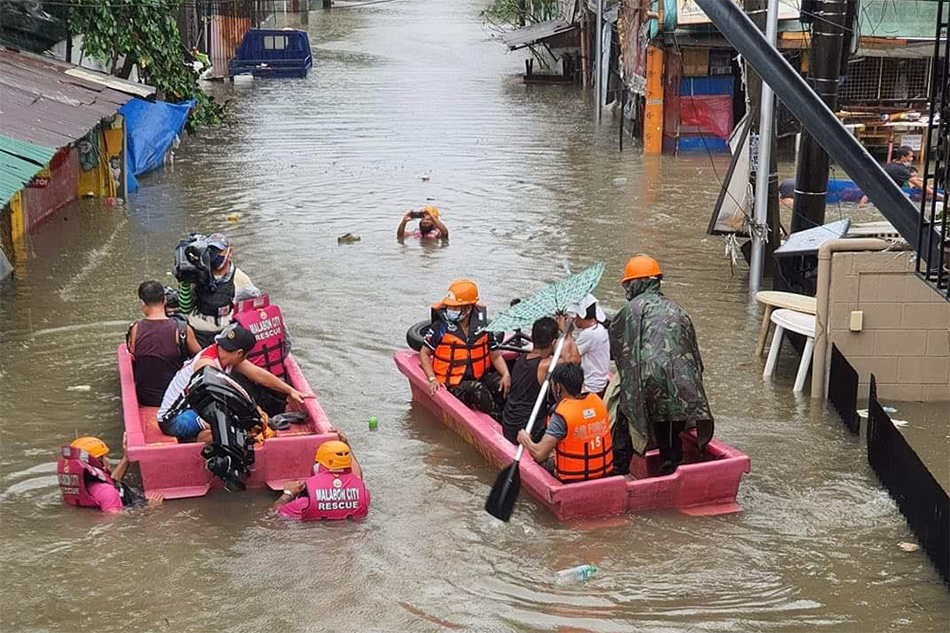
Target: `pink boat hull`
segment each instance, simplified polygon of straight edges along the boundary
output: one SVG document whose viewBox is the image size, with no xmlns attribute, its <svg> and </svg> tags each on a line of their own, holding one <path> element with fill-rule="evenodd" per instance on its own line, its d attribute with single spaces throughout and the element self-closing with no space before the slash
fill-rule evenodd
<svg viewBox="0 0 950 633">
<path fill-rule="evenodd" d="M 212 487 L 223 488 L 221 482 L 205 469 L 205 461 L 200 454 L 203 444 L 191 443 L 179 444 L 175 438 L 162 434 L 155 420 L 156 407 L 138 407 L 130 354 L 124 343 L 119 345 L 117 355 L 123 407 L 124 426 L 127 434 L 129 460 L 139 465 L 144 489 L 147 494 L 161 493 L 168 499 L 202 496 Z M 273 490 L 281 490 L 286 482 L 306 479 L 311 473 L 314 453 L 321 443 L 339 438 L 316 398 L 307 399 L 302 407 L 291 407 L 308 412 L 308 423 L 294 426 L 289 430 L 277 432 L 276 436 L 256 445 L 253 472 L 245 481 L 248 488 L 268 487 Z M 293 358 L 289 354 L 284 364 L 288 380 L 293 387 L 305 393 L 311 393 L 310 386 Z"/>
<path fill-rule="evenodd" d="M 530 458 L 520 462 L 521 486 L 560 520 L 611 516 L 653 510 L 674 509 L 689 515 L 715 515 L 741 511 L 736 501 L 741 476 L 750 471 L 750 459 L 740 451 L 713 439 L 700 459 L 694 434 L 683 434 L 685 463 L 669 476 L 650 476 L 658 469 L 658 453 L 652 450 L 645 458 L 635 457 L 629 477 L 613 477 L 580 483 L 562 484 Z M 440 390 L 433 396 L 429 394 L 427 380 L 419 365 L 418 353 L 409 350 L 397 352 L 394 356 L 397 367 L 409 380 L 414 400 L 429 410 L 473 446 L 496 467 L 501 468 L 512 462 L 517 449 L 504 438 L 500 425 L 487 415 L 471 410 L 444 389 Z"/>
</svg>

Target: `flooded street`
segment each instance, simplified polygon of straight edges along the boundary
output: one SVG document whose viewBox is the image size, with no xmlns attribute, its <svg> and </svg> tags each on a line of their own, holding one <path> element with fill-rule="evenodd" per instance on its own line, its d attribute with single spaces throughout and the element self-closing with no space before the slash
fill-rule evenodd
<svg viewBox="0 0 950 633">
<path fill-rule="evenodd" d="M 785 354 L 772 382 L 762 383 L 762 361 L 751 356 L 760 316 L 749 304 L 744 263 L 731 276 L 720 239 L 704 235 L 719 184 L 708 157 L 643 157 L 635 145 L 617 156 L 615 125 L 596 129 L 586 96 L 575 87 L 527 87 L 521 84 L 522 54 L 507 55 L 480 22 L 485 0 L 421 0 L 311 13 L 308 23 L 315 65 L 307 78 L 215 86 L 216 94 L 232 99 L 233 124 L 185 139 L 172 169 L 146 176 L 128 206 L 83 201 L 56 216 L 29 239 L 30 258 L 1 289 L 3 423 L 0 427 L 0 622 L 4 631 L 521 631 L 948 631 L 949 593 L 922 552 L 904 553 L 896 543 L 915 540 L 903 517 L 868 467 L 863 441 L 850 437 L 830 408 L 790 393 L 798 358 Z M 753 469 L 740 486 L 741 514 L 695 519 L 671 512 L 632 516 L 603 525 L 561 524 L 524 494 L 509 525 L 493 520 L 481 509 L 497 472 L 469 445 L 412 402 L 408 385 L 391 360 L 409 325 L 424 318 L 454 278 L 472 277 L 491 312 L 563 275 L 564 259 L 576 270 L 601 260 L 608 266 L 597 295 L 612 312 L 621 306 L 620 272 L 628 256 L 644 250 L 664 266 L 664 290 L 688 309 L 694 320 L 707 369 L 706 384 L 719 438 L 750 455 Z M 115 517 L 63 506 L 55 475 L 56 448 L 78 435 L 97 434 L 120 451 L 121 417 L 115 351 L 139 311 L 135 288 L 148 277 L 170 284 L 174 245 L 190 230 L 227 230 L 239 266 L 281 307 L 293 338 L 293 352 L 335 426 L 345 429 L 364 468 L 373 503 L 368 520 L 340 525 L 291 524 L 268 512 L 275 496 L 262 491 L 171 501 L 156 511 Z M 395 228 L 407 208 L 437 205 L 453 237 L 446 247 L 396 242 Z M 554 571 L 584 563 L 596 564 L 597 575 L 585 585 L 556 586 Z M 937 442 L 916 444 L 924 457 L 946 461 L 943 430 Z M 338 245 L 336 237 L 349 231 L 362 237 L 355 245 Z M 367 417 L 379 417 L 379 431 L 368 431 Z"/>
</svg>

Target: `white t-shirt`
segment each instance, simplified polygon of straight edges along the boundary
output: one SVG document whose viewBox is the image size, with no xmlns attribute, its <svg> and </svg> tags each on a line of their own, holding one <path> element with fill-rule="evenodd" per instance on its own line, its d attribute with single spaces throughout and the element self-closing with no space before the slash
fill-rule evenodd
<svg viewBox="0 0 950 633">
<path fill-rule="evenodd" d="M 576 329 L 574 333 L 575 342 L 582 359 L 581 363 L 585 376 L 585 388 L 592 393 L 599 393 L 605 389 L 609 381 L 610 363 L 610 352 L 609 333 L 599 322 L 592 327 L 584 329 Z"/>
</svg>

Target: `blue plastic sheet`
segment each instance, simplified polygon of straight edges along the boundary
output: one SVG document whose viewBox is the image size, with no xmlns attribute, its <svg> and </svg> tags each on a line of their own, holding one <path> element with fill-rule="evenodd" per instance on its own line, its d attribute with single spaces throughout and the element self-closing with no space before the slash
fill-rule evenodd
<svg viewBox="0 0 950 633">
<path fill-rule="evenodd" d="M 136 176 L 161 166 L 168 149 L 185 124 L 189 111 L 195 106 L 195 101 L 191 100 L 176 104 L 161 102 L 149 102 L 136 98 L 125 104 L 119 111 L 125 118 L 127 134 L 128 166 L 129 170 L 128 185 L 130 192 L 137 190 L 138 186 Z"/>
</svg>

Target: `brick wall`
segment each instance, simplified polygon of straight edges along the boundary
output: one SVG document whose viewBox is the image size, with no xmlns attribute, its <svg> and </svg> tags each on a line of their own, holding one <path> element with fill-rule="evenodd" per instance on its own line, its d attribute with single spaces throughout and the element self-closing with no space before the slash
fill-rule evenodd
<svg viewBox="0 0 950 633">
<path fill-rule="evenodd" d="M 914 252 L 840 252 L 833 255 L 829 312 L 829 343 L 836 345 L 858 372 L 864 393 L 871 373 L 876 375 L 879 398 L 891 400 L 916 401 L 950 401 L 950 304 L 913 274 Z M 858 332 L 850 331 L 851 312 L 857 310 L 863 311 L 863 329 Z"/>
</svg>

